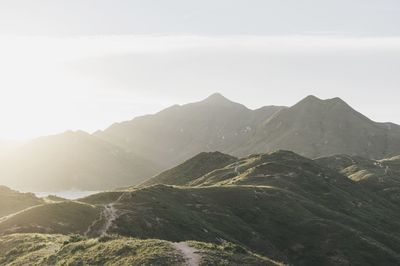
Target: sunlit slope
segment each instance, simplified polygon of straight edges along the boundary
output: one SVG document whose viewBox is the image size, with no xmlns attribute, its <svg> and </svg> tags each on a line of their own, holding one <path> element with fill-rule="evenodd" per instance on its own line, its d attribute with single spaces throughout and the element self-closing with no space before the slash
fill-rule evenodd
<svg viewBox="0 0 400 266">
<path fill-rule="evenodd" d="M 101 208 L 96 206 L 78 202 L 66 201 L 65 202 L 53 203 L 41 205 L 26 209 L 10 216 L 0 221 L 0 234 L 24 233 L 25 232 L 70 234 L 75 233 L 84 234 L 90 226 L 101 214 Z"/>
<path fill-rule="evenodd" d="M 320 164 L 329 167 L 345 175 L 350 179 L 353 180 L 370 191 L 382 196 L 388 199 L 396 204 L 400 203 L 400 157 L 398 156 L 388 158 L 380 160 L 374 160 L 363 158 L 358 156 L 338 155 L 320 158 L 315 161 Z"/>
<path fill-rule="evenodd" d="M 184 185 L 188 185 L 194 180 L 216 169 L 222 168 L 229 164 L 234 162 L 238 159 L 229 155 L 218 152 L 210 152 L 208 153 L 204 152 L 199 154 L 179 165 L 173 168 L 163 172 L 158 175 L 143 182 L 140 186 L 146 186 L 156 184 Z"/>
<path fill-rule="evenodd" d="M 83 132 L 67 132 L 63 134 L 39 138 L 26 143 L 7 156 L 0 159 L 0 183 L 7 184 L 14 188 L 32 191 L 46 191 L 75 189 L 86 190 L 97 190 L 108 189 L 137 183 L 153 175 L 159 171 L 158 165 L 126 151 L 114 145 Z"/>
<path fill-rule="evenodd" d="M 178 246 L 174 243 L 168 241 L 158 240 L 144 240 L 122 237 L 104 237 L 96 239 L 88 239 L 77 236 L 72 236 L 32 234 L 18 234 L 0 237 L 0 264 L 21 265 L 139 265 L 186 265 L 192 257 L 201 265 L 281 265 L 262 256 L 250 252 L 238 246 L 228 243 L 221 245 L 216 245 L 194 241 L 186 243 L 182 243 Z M 189 247 L 193 250 L 194 254 L 185 254 L 179 248 L 180 246 Z"/>
<path fill-rule="evenodd" d="M 7 215 L 14 213 L 33 206 L 43 204 L 44 202 L 42 199 L 38 198 L 32 193 L 21 193 L 17 191 L 12 190 L 4 186 L 0 186 L 0 218 Z"/>
</svg>

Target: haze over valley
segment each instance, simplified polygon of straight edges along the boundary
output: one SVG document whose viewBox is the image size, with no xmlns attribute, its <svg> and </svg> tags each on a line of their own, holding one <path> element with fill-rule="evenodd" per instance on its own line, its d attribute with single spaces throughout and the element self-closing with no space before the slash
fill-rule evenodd
<svg viewBox="0 0 400 266">
<path fill-rule="evenodd" d="M 23 265 L 152 266 L 237 266 L 291 265 L 298 266 L 400 265 L 400 74 L 400 2 L 393 0 L 284 0 L 202 0 L 146 0 L 64 0 L 20 1 L 2 0 L 0 4 L 0 265 L 11 266 Z"/>
<path fill-rule="evenodd" d="M 41 137 L 10 148 L 0 159 L 0 183 L 22 191 L 53 192 L 69 190 L 95 191 L 111 189 L 138 184 L 151 177 L 192 157 L 201 152 L 218 151 L 239 157 L 281 149 L 290 150 L 307 157 L 314 158 L 339 154 L 355 155 L 373 159 L 381 159 L 400 154 L 400 126 L 393 123 L 377 123 L 360 114 L 339 98 L 322 100 L 314 96 L 307 96 L 292 107 L 278 106 L 265 106 L 255 110 L 249 109 L 243 105 L 229 100 L 219 93 L 215 93 L 201 101 L 182 105 L 174 105 L 155 114 L 135 118 L 129 121 L 116 123 L 104 130 L 89 134 L 82 131 L 68 131 L 57 135 Z"/>
</svg>

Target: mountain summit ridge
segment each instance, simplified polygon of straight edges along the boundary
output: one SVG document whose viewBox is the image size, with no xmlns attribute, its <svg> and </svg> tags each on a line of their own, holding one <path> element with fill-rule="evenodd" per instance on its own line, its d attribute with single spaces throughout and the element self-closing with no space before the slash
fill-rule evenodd
<svg viewBox="0 0 400 266">
<path fill-rule="evenodd" d="M 348 103 L 339 97 L 330 98 L 324 99 L 322 99 L 313 95 L 309 95 L 304 98 L 295 104 L 293 107 L 306 106 L 328 106 L 341 105 L 354 110 Z"/>
<path fill-rule="evenodd" d="M 228 102 L 232 102 L 232 101 L 225 97 L 225 96 L 218 92 L 217 92 L 210 95 L 201 102 L 205 102 L 214 103 Z"/>
<path fill-rule="evenodd" d="M 387 156 L 400 154 L 400 126 L 393 124 L 389 127 L 385 124 L 374 122 L 354 109 L 342 99 L 338 97 L 322 99 L 310 94 L 291 107 L 273 106 L 267 106 L 252 110 L 239 103 L 235 103 L 219 93 L 214 93 L 201 101 L 169 108 L 156 114 L 141 118 L 140 122 L 132 120 L 97 133 L 99 137 L 122 147 L 128 147 L 147 158 L 155 155 L 157 160 L 165 163 L 165 167 L 170 167 L 191 157 L 200 152 L 207 151 L 219 151 L 240 157 L 253 153 L 263 153 L 278 149 L 292 150 L 304 156 L 313 157 L 328 156 L 333 154 L 344 153 L 372 158 L 382 158 Z M 130 138 L 131 142 L 123 141 Z"/>
</svg>

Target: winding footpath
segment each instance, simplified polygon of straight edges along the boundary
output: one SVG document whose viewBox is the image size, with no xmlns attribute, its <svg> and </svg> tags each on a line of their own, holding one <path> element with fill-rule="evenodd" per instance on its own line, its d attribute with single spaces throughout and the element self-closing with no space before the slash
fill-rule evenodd
<svg viewBox="0 0 400 266">
<path fill-rule="evenodd" d="M 195 248 L 191 247 L 185 242 L 179 242 L 177 243 L 172 243 L 172 244 L 174 248 L 182 253 L 186 261 L 188 266 L 198 266 L 200 263 L 201 256 L 197 253 L 199 251 Z"/>
<path fill-rule="evenodd" d="M 113 223 L 117 220 L 120 215 L 118 210 L 115 206 L 124 196 L 128 194 L 128 192 L 124 192 L 118 199 L 111 203 L 102 206 L 104 207 L 104 208 L 100 215 L 99 219 L 95 220 L 89 227 L 85 233 L 85 235 L 90 235 L 94 229 L 97 223 L 102 222 L 104 223 L 98 231 L 96 232 L 98 236 L 103 236 L 107 235 L 108 231 L 112 227 Z"/>
<path fill-rule="evenodd" d="M 118 217 L 117 213 L 117 209 L 114 206 L 115 203 L 113 203 L 105 205 L 102 215 L 105 221 L 105 223 L 99 232 L 100 236 L 108 235 L 107 234 L 108 230 L 110 229 L 114 222 Z"/>
</svg>

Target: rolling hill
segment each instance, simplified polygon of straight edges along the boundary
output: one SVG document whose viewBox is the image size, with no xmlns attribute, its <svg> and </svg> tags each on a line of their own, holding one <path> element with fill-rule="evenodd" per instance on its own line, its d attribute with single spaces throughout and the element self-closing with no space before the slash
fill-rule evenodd
<svg viewBox="0 0 400 266">
<path fill-rule="evenodd" d="M 316 162 L 332 169 L 338 171 L 346 176 L 350 179 L 355 181 L 370 191 L 379 195 L 383 196 L 397 204 L 400 203 L 400 157 L 398 156 L 387 158 L 380 160 L 372 160 L 357 156 L 337 155 L 336 156 L 324 157 L 316 159 Z"/>
<path fill-rule="evenodd" d="M 79 202 L 65 201 L 35 206 L 13 214 L 0 221 L 0 230 L 3 234 L 22 233 L 27 232 L 71 234 L 69 233 L 84 234 L 93 221 L 97 219 L 101 212 L 100 208 L 92 205 Z"/>
<path fill-rule="evenodd" d="M 395 201 L 370 189 L 361 182 L 353 180 L 340 170 L 339 163 L 326 165 L 319 159 L 313 160 L 289 151 L 280 150 L 272 153 L 256 154 L 237 159 L 221 153 L 202 153 L 146 182 L 153 185 L 132 187 L 128 189 L 100 193 L 72 202 L 53 203 L 33 208 L 0 222 L 0 235 L 19 233 L 30 233 L 81 234 L 94 238 L 110 235 L 117 235 L 142 239 L 159 239 L 176 243 L 186 242 L 191 240 L 218 245 L 232 243 L 261 256 L 293 265 L 398 265 L 400 261 L 400 207 Z M 215 169 L 200 166 L 202 162 L 214 162 Z M 81 215 L 90 210 L 91 215 L 86 215 L 83 223 Z M 398 158 L 391 158 L 387 161 L 396 161 Z M 221 158 L 221 164 L 215 158 Z M 164 180 L 168 185 L 161 184 Z"/>
<path fill-rule="evenodd" d="M 4 186 L 0 186 L 0 219 L 5 216 L 9 215 L 33 206 L 39 205 L 45 202 L 31 193 L 21 193 L 17 191 L 12 190 Z"/>
<path fill-rule="evenodd" d="M 143 186 L 147 186 L 157 184 L 184 185 L 190 184 L 193 180 L 198 178 L 205 174 L 206 174 L 215 169 L 222 168 L 238 159 L 234 157 L 226 154 L 218 152 L 208 152 L 210 153 L 203 152 L 188 160 L 178 166 L 163 172 L 156 176 L 147 180 L 140 185 Z"/>
<path fill-rule="evenodd" d="M 141 265 L 194 265 L 248 265 L 281 265 L 281 264 L 259 255 L 250 252 L 239 246 L 229 243 L 218 245 L 207 243 L 193 241 L 189 242 L 173 243 L 168 241 L 156 240 L 144 240 L 122 237 L 104 237 L 96 239 L 89 239 L 75 235 L 70 236 L 38 234 L 17 234 L 0 237 L 0 264 L 5 265 Z"/>
</svg>

